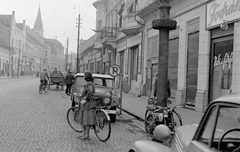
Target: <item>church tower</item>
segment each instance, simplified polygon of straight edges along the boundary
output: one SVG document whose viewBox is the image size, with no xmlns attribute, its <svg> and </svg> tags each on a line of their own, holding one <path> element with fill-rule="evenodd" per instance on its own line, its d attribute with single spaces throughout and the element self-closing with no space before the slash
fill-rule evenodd
<svg viewBox="0 0 240 152">
<path fill-rule="evenodd" d="M 43 29 L 43 25 L 41 15 L 40 5 L 39 8 L 36 20 L 34 25 L 34 29 L 33 30 L 41 36 L 43 37 L 44 30 Z"/>
</svg>

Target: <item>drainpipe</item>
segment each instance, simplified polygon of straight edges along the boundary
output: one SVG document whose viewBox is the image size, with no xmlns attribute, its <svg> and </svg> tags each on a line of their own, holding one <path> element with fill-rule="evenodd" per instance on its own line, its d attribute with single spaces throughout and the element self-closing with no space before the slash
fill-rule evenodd
<svg viewBox="0 0 240 152">
<path fill-rule="evenodd" d="M 141 56 L 142 60 L 141 58 L 142 63 L 141 61 L 142 66 L 141 64 L 142 70 L 141 68 L 142 77 L 141 81 L 142 87 L 143 85 L 144 69 L 143 71 L 144 68 L 143 67 L 144 63 L 143 65 L 144 61 L 144 56 L 143 52 L 144 48 L 144 32 L 145 22 L 141 23 L 143 22 L 138 21 L 136 17 L 138 16 L 136 15 L 134 15 L 134 19 L 140 26 L 141 24 Z M 142 92 L 143 87 L 142 88 L 141 86 L 141 91 L 139 95 L 140 97 L 143 93 Z"/>
</svg>

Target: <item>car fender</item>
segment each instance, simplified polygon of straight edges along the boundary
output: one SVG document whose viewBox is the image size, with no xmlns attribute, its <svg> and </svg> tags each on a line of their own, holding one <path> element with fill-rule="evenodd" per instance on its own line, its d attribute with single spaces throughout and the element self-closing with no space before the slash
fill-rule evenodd
<svg viewBox="0 0 240 152">
<path fill-rule="evenodd" d="M 160 143 L 147 140 L 138 140 L 140 141 L 136 141 L 133 145 L 133 147 L 128 151 L 131 152 L 173 152 L 171 151 L 173 150 L 168 147 Z"/>
<path fill-rule="evenodd" d="M 110 117 L 108 113 L 104 110 L 102 109 L 97 109 L 99 110 L 103 112 L 104 112 L 107 117 L 108 121 L 110 121 Z"/>
</svg>

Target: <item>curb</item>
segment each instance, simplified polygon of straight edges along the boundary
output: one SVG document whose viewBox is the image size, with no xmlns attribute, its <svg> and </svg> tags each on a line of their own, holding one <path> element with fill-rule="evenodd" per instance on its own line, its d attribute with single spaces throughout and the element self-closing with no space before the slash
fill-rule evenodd
<svg viewBox="0 0 240 152">
<path fill-rule="evenodd" d="M 144 119 L 128 111 L 124 109 L 121 110 L 128 114 L 134 117 L 138 120 L 144 122 Z M 120 108 L 118 106 L 117 108 L 120 110 Z"/>
</svg>

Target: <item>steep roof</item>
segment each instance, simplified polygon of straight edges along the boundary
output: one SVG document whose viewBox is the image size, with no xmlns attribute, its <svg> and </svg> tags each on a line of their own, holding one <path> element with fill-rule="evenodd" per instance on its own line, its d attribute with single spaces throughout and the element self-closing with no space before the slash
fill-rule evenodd
<svg viewBox="0 0 240 152">
<path fill-rule="evenodd" d="M 40 5 L 39 7 L 38 13 L 34 26 L 34 30 L 37 31 L 42 31 L 43 33 L 44 29 L 43 31 L 43 26 L 41 14 Z"/>
<path fill-rule="evenodd" d="M 0 47 L 8 49 L 12 48 L 11 47 L 1 40 L 0 41 Z"/>
<path fill-rule="evenodd" d="M 22 30 L 23 26 L 23 23 L 16 23 L 16 26 L 20 29 Z"/>
<path fill-rule="evenodd" d="M 40 36 L 33 30 L 29 28 L 26 28 L 27 36 L 27 40 L 31 40 L 30 41 L 33 39 L 39 43 L 39 45 L 43 46 L 42 47 L 46 46 L 44 44 L 44 38 L 43 38 Z"/>
<path fill-rule="evenodd" d="M 47 42 L 51 43 L 55 45 L 61 49 L 63 49 L 64 48 L 61 42 L 60 42 L 56 39 L 46 39 L 46 43 Z"/>
<path fill-rule="evenodd" d="M 95 34 L 81 44 L 81 48 L 80 49 L 81 53 L 82 53 L 90 47 L 92 47 L 94 44 L 95 38 Z"/>
<path fill-rule="evenodd" d="M 11 19 L 12 15 L 0 15 L 0 19 L 2 22 L 4 24 L 9 27 L 11 26 Z"/>
</svg>

